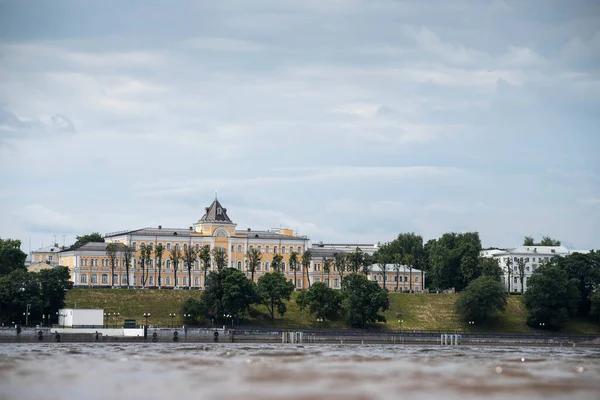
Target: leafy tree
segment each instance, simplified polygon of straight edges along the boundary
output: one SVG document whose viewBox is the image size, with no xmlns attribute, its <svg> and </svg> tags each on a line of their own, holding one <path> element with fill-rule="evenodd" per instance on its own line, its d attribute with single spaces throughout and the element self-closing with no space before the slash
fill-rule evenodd
<svg viewBox="0 0 600 400">
<path fill-rule="evenodd" d="M 247 310 L 251 304 L 256 303 L 259 299 L 256 293 L 254 284 L 245 276 L 243 272 L 233 268 L 220 268 L 215 272 L 211 272 L 208 276 L 204 293 L 202 299 L 209 315 L 218 320 L 224 321 L 226 315 L 230 315 L 237 318 Z"/>
<path fill-rule="evenodd" d="M 21 240 L 5 239 L 6 240 L 0 239 L 0 276 L 9 274 L 13 271 L 19 269 L 26 270 L 25 263 L 27 256 L 20 248 L 21 244 Z"/>
<path fill-rule="evenodd" d="M 212 255 L 217 271 L 220 271 L 226 268 L 227 264 L 227 254 L 224 248 L 220 247 L 215 247 L 212 251 Z"/>
<path fill-rule="evenodd" d="M 600 291 L 597 291 L 591 296 L 590 301 L 591 305 L 590 310 L 590 316 L 594 321 L 599 322 L 600 322 Z"/>
<path fill-rule="evenodd" d="M 578 288 L 580 296 L 578 303 L 578 314 L 584 316 L 589 314 L 591 305 L 591 295 L 600 288 L 600 253 L 593 251 L 588 254 L 575 253 L 565 257 L 556 257 L 555 261 L 568 275 L 570 279 L 575 279 L 578 284 Z"/>
<path fill-rule="evenodd" d="M 511 279 L 513 272 L 513 263 L 512 256 L 511 258 L 510 256 L 506 258 L 505 263 L 508 281 L 507 280 L 507 285 L 508 293 L 512 292 L 511 291 Z"/>
<path fill-rule="evenodd" d="M 480 257 L 479 261 L 480 265 L 481 276 L 485 276 L 489 277 L 498 282 L 500 282 L 503 274 L 502 269 L 499 265 L 498 259 Z"/>
<path fill-rule="evenodd" d="M 536 244 L 534 238 L 530 236 L 526 236 L 524 239 L 523 245 L 526 246 L 558 246 L 562 245 L 560 240 L 556 240 L 552 238 L 549 236 L 545 236 L 543 237 L 541 242 L 537 243 Z"/>
<path fill-rule="evenodd" d="M 290 254 L 289 259 L 289 267 L 294 273 L 294 287 L 297 288 L 297 280 L 298 260 L 298 253 L 294 251 L 293 250 Z"/>
<path fill-rule="evenodd" d="M 123 262 L 126 268 L 127 284 L 127 288 L 131 287 L 130 286 L 130 277 L 129 270 L 131 262 L 133 256 L 133 252 L 132 248 L 126 245 L 121 246 L 121 251 Z"/>
<path fill-rule="evenodd" d="M 387 291 L 386 283 L 387 273 L 389 269 L 388 265 L 392 258 L 394 254 L 391 254 L 391 250 L 388 245 L 384 245 L 378 249 L 375 255 L 375 259 L 378 265 L 383 276 L 383 289 Z"/>
<path fill-rule="evenodd" d="M 292 293 L 294 290 L 294 285 L 286 279 L 282 273 L 278 272 L 274 272 L 264 274 L 258 279 L 257 292 L 262 302 L 267 308 L 271 316 L 271 320 L 274 320 L 275 316 L 275 311 L 277 311 L 280 316 L 283 316 L 287 310 L 285 300 L 289 301 Z"/>
<path fill-rule="evenodd" d="M 183 254 L 178 244 L 177 245 L 176 243 L 170 252 L 169 260 L 170 258 L 171 262 L 174 272 L 174 279 L 173 286 L 175 287 L 179 286 L 178 284 L 177 277 L 177 273 L 179 266 L 180 261 L 183 259 Z"/>
<path fill-rule="evenodd" d="M 191 243 L 184 249 L 183 256 L 183 260 L 187 268 L 188 272 L 188 288 L 192 289 L 191 288 L 192 284 L 191 275 L 191 271 L 195 262 L 197 254 L 196 250 L 193 247 Z"/>
<path fill-rule="evenodd" d="M 458 291 L 462 291 L 468 283 L 468 277 L 478 275 L 473 270 L 478 264 L 478 260 L 481 247 L 481 241 L 477 232 L 467 232 L 465 233 L 446 233 L 436 240 L 428 242 L 427 250 L 428 254 L 430 282 L 433 281 L 433 285 L 439 288 L 446 289 L 454 287 Z"/>
<path fill-rule="evenodd" d="M 206 307 L 203 301 L 198 299 L 192 298 L 190 297 L 184 301 L 181 307 L 181 315 L 189 315 L 189 317 L 185 317 L 185 322 L 192 324 L 196 324 L 203 321 L 207 313 Z"/>
<path fill-rule="evenodd" d="M 343 282 L 344 274 L 344 273 L 346 269 L 346 255 L 343 253 L 335 253 L 333 254 L 334 258 L 334 267 L 335 271 L 339 273 L 340 277 L 340 278 Z"/>
<path fill-rule="evenodd" d="M 73 284 L 70 280 L 70 273 L 68 267 L 57 267 L 50 269 L 44 269 L 37 273 L 40 286 L 40 301 L 42 314 L 51 315 L 65 306 L 65 301 L 66 292 L 72 288 Z"/>
<path fill-rule="evenodd" d="M 498 313 L 503 312 L 506 308 L 508 296 L 500 282 L 488 276 L 482 276 L 472 281 L 471 281 L 456 303 L 456 311 L 464 321 L 484 322 L 492 318 Z"/>
<path fill-rule="evenodd" d="M 413 281 L 412 276 L 412 268 L 421 268 L 421 282 L 424 282 L 424 272 L 427 267 L 424 261 L 425 257 L 425 253 L 423 245 L 423 240 L 421 236 L 411 232 L 412 233 L 400 233 L 394 240 L 387 244 L 390 262 L 393 262 L 398 254 L 402 258 L 400 258 L 409 268 L 409 278 L 410 292 L 413 292 L 412 285 Z"/>
<path fill-rule="evenodd" d="M 271 265 L 271 269 L 275 272 L 282 272 L 281 269 L 283 258 L 283 256 L 282 255 L 277 253 L 273 257 Z"/>
<path fill-rule="evenodd" d="M 211 256 L 210 245 L 204 245 L 200 250 L 199 254 L 199 258 L 202 262 L 202 265 L 204 273 L 204 286 L 206 286 L 207 272 L 210 267 L 211 260 Z"/>
<path fill-rule="evenodd" d="M 362 264 L 360 273 L 361 273 L 367 277 L 371 272 L 371 266 L 374 262 L 374 258 L 370 255 L 365 253 L 362 260 Z"/>
<path fill-rule="evenodd" d="M 247 255 L 247 267 L 251 274 L 251 281 L 254 282 L 254 276 L 255 272 L 260 264 L 262 258 L 262 254 L 255 248 L 250 248 L 247 252 L 246 257 Z"/>
<path fill-rule="evenodd" d="M 306 273 L 307 281 L 309 289 L 311 285 L 310 280 L 309 273 L 309 269 L 312 258 L 312 252 L 309 250 L 305 250 L 301 257 L 303 269 Z"/>
<path fill-rule="evenodd" d="M 332 267 L 332 259 L 328 257 L 324 257 L 323 260 L 323 272 L 327 274 L 327 287 L 331 287 L 330 280 L 330 275 Z"/>
<path fill-rule="evenodd" d="M 524 295 L 525 304 L 529 311 L 526 322 L 530 327 L 558 330 L 567 322 L 569 316 L 576 312 L 579 298 L 579 294 L 577 286 L 577 281 L 569 278 L 568 274 L 557 265 L 555 261 L 551 261 L 536 269 L 528 281 L 528 289 Z"/>
<path fill-rule="evenodd" d="M 363 265 L 364 261 L 364 254 L 360 248 L 356 247 L 355 251 L 347 255 L 350 266 L 350 271 L 353 273 L 360 273 L 361 267 Z"/>
<path fill-rule="evenodd" d="M 315 314 L 318 318 L 322 318 L 323 320 L 335 318 L 339 313 L 341 309 L 341 305 L 342 297 L 340 292 L 329 287 L 322 282 L 316 282 L 306 291 L 301 292 L 296 301 L 301 310 L 309 309 L 310 313 Z"/>
<path fill-rule="evenodd" d="M 379 310 L 384 311 L 389 308 L 389 300 L 387 292 L 376 283 L 378 282 L 370 281 L 362 275 L 354 274 L 350 274 L 342 280 L 343 305 L 348 321 L 352 326 L 365 327 L 367 323 L 380 322 L 386 322 L 385 316 L 379 314 Z"/>
<path fill-rule="evenodd" d="M 156 283 L 160 289 L 162 286 L 162 278 L 161 274 L 163 253 L 165 249 L 162 243 L 158 243 L 154 248 L 154 255 L 156 259 L 156 268 L 158 271 L 158 280 Z M 152 249 L 142 256 L 147 259 L 149 264 L 150 257 Z M 156 270 L 155 272 L 155 280 L 156 278 Z M 145 286 L 146 281 L 144 281 Z"/>
<path fill-rule="evenodd" d="M 76 240 L 75 242 L 71 247 L 71 249 L 79 248 L 80 247 L 87 243 L 92 242 L 97 242 L 104 243 L 105 241 L 103 237 L 100 233 L 96 232 L 89 234 L 80 236 L 76 236 Z"/>
<path fill-rule="evenodd" d="M 119 247 L 117 243 L 109 243 L 106 248 L 106 255 L 108 256 L 111 267 L 111 279 L 112 285 L 114 288 L 115 284 L 114 280 L 115 272 L 115 266 L 116 266 Z"/>
</svg>

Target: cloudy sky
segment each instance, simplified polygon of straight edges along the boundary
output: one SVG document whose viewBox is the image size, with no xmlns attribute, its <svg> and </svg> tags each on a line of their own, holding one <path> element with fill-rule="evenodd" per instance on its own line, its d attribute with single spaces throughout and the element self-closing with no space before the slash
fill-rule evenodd
<svg viewBox="0 0 600 400">
<path fill-rule="evenodd" d="M 188 1 L 0 1 L 0 236 L 22 239 L 24 250 L 50 244 L 56 234 L 59 244 L 72 242 L 76 234 L 134 229 L 148 226 L 187 227 L 198 220 L 216 193 L 240 229 L 292 228 L 318 242 L 387 242 L 400 232 L 414 231 L 428 240 L 448 231 L 480 231 L 484 246 L 514 246 L 526 235 L 552 235 L 574 248 L 600 248 L 600 2 L 594 1 L 539 0 L 535 1 L 266 0 Z"/>
</svg>

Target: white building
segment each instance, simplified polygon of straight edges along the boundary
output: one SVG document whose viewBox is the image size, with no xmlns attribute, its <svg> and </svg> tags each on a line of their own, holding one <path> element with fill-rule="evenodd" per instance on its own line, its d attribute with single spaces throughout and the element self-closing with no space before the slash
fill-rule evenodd
<svg viewBox="0 0 600 400">
<path fill-rule="evenodd" d="M 536 268 L 540 266 L 542 262 L 548 262 L 552 257 L 559 256 L 563 257 L 576 253 L 589 253 L 589 250 L 570 250 L 563 246 L 526 246 L 522 245 L 517 247 L 505 250 L 484 250 L 480 252 L 480 256 L 486 258 L 493 258 L 497 260 L 503 271 L 502 281 L 503 285 L 512 292 L 523 292 L 527 290 L 527 282 Z M 521 282 L 519 268 L 517 262 L 520 260 L 525 263 L 525 271 L 523 283 L 523 287 L 521 287 Z M 509 275 L 508 265 L 510 265 L 511 270 Z"/>
</svg>

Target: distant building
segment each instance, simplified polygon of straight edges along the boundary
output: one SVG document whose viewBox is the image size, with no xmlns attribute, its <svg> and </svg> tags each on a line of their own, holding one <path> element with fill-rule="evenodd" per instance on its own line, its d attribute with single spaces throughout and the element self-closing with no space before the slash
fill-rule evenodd
<svg viewBox="0 0 600 400">
<path fill-rule="evenodd" d="M 503 271 L 502 282 L 504 286 L 512 292 L 523 292 L 527 290 L 527 281 L 535 270 L 544 262 L 548 262 L 553 257 L 559 256 L 562 257 L 577 253 L 589 253 L 589 250 L 570 250 L 563 246 L 523 246 L 525 245 L 505 250 L 484 250 L 479 253 L 483 257 L 496 259 Z M 520 273 L 517 261 L 522 260 L 525 264 L 525 272 L 524 276 L 523 287 L 521 287 Z M 507 263 L 510 258 L 511 262 L 510 267 L 513 270 L 509 273 Z"/>
<path fill-rule="evenodd" d="M 59 265 L 59 252 L 64 249 L 57 246 L 48 246 L 32 251 L 30 261 L 31 264 L 41 263 L 45 263 L 50 265 L 55 266 Z"/>
</svg>

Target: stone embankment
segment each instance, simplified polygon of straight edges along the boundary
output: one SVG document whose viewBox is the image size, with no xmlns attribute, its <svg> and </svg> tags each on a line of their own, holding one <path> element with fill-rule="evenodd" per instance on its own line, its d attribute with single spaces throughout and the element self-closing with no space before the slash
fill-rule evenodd
<svg viewBox="0 0 600 400">
<path fill-rule="evenodd" d="M 22 343 L 115 342 L 142 342 L 155 343 L 174 342 L 185 343 L 189 342 L 216 343 L 220 342 L 231 343 L 257 343 L 350 344 L 379 344 L 398 345 L 407 344 L 430 345 L 480 345 L 539 346 L 600 347 L 600 336 L 596 335 L 528 334 L 467 334 L 452 332 L 445 334 L 437 332 L 414 332 L 386 333 L 363 331 L 329 331 L 325 330 L 315 331 L 272 330 L 230 329 L 188 328 L 149 328 L 145 333 L 143 328 L 135 329 L 112 328 L 108 329 L 30 328 L 24 328 L 19 332 L 13 328 L 0 329 L 0 343 Z"/>
</svg>

